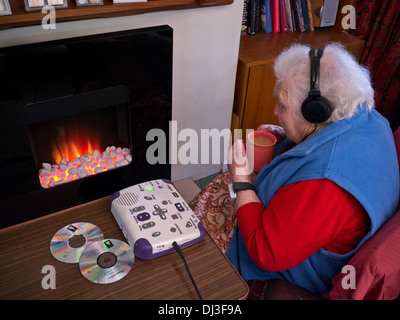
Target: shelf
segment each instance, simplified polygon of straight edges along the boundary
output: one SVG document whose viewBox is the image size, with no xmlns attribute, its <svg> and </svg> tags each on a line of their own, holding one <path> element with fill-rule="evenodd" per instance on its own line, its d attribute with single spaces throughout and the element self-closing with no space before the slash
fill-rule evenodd
<svg viewBox="0 0 400 320">
<path fill-rule="evenodd" d="M 258 33 L 252 36 L 246 36 L 242 37 L 240 42 L 239 57 L 240 62 L 251 65 L 257 65 L 272 62 L 275 58 L 284 48 L 289 46 L 294 43 L 298 43 L 311 45 L 314 47 L 321 47 L 330 42 L 340 42 L 351 52 L 357 57 L 361 55 L 365 41 L 359 38 L 353 36 L 343 31 L 338 30 L 334 28 L 328 28 L 311 32 L 311 31 L 301 33 L 299 32 L 264 33 Z"/>
<path fill-rule="evenodd" d="M 74 0 L 68 0 L 68 9 L 56 9 L 56 22 L 63 22 L 99 18 L 105 18 L 125 16 L 140 14 L 151 12 L 170 10 L 189 9 L 232 4 L 234 0 L 150 0 L 146 2 L 119 4 L 113 4 L 111 0 L 104 0 L 104 5 L 98 6 L 93 6 L 77 7 Z M 0 30 L 27 26 L 40 25 L 43 18 L 47 15 L 37 11 L 26 12 L 24 6 L 24 0 L 10 0 L 12 15 L 6 16 L 0 16 Z"/>
</svg>

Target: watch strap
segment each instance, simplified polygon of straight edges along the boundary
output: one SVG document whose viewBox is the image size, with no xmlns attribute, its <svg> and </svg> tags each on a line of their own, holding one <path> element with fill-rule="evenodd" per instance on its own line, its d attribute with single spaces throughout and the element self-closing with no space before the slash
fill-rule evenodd
<svg viewBox="0 0 400 320">
<path fill-rule="evenodd" d="M 235 193 L 240 192 L 238 191 L 253 190 L 255 192 L 256 192 L 256 188 L 255 187 L 252 183 L 246 182 L 235 182 L 237 183 L 233 183 L 233 189 Z"/>
</svg>

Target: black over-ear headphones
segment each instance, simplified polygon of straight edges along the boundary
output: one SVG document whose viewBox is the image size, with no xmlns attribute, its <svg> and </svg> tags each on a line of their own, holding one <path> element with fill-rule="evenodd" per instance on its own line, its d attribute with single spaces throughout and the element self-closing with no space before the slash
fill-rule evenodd
<svg viewBox="0 0 400 320">
<path fill-rule="evenodd" d="M 308 96 L 302 104 L 301 109 L 303 115 L 306 120 L 312 123 L 317 124 L 324 122 L 329 119 L 332 112 L 331 106 L 329 102 L 325 97 L 321 96 L 319 85 L 320 69 L 320 60 L 323 54 L 323 49 L 311 49 L 309 52 L 309 56 L 311 60 L 310 90 Z"/>
</svg>

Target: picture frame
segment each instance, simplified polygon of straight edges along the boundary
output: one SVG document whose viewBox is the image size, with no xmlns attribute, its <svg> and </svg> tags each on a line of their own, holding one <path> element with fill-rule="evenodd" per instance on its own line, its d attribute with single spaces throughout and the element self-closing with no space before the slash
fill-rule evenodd
<svg viewBox="0 0 400 320">
<path fill-rule="evenodd" d="M 0 0 L 0 16 L 7 15 L 11 15 L 12 13 L 11 8 L 9 2 L 9 0 Z"/>
<path fill-rule="evenodd" d="M 25 6 L 25 10 L 28 11 L 42 10 L 43 7 L 47 5 L 47 6 L 51 6 L 55 8 L 56 9 L 67 8 L 68 4 L 67 0 L 24 0 Z"/>
<path fill-rule="evenodd" d="M 78 7 L 81 6 L 93 6 L 102 5 L 104 4 L 103 0 L 76 0 L 76 4 Z"/>
</svg>

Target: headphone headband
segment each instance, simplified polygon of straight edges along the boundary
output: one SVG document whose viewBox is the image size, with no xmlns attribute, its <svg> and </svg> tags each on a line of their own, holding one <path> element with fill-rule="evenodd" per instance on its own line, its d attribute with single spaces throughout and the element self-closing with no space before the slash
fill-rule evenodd
<svg viewBox="0 0 400 320">
<path fill-rule="evenodd" d="M 311 49 L 309 52 L 309 56 L 311 60 L 311 65 L 310 86 L 310 94 L 313 94 L 320 95 L 319 83 L 320 71 L 320 61 L 323 54 L 324 49 Z"/>
</svg>

